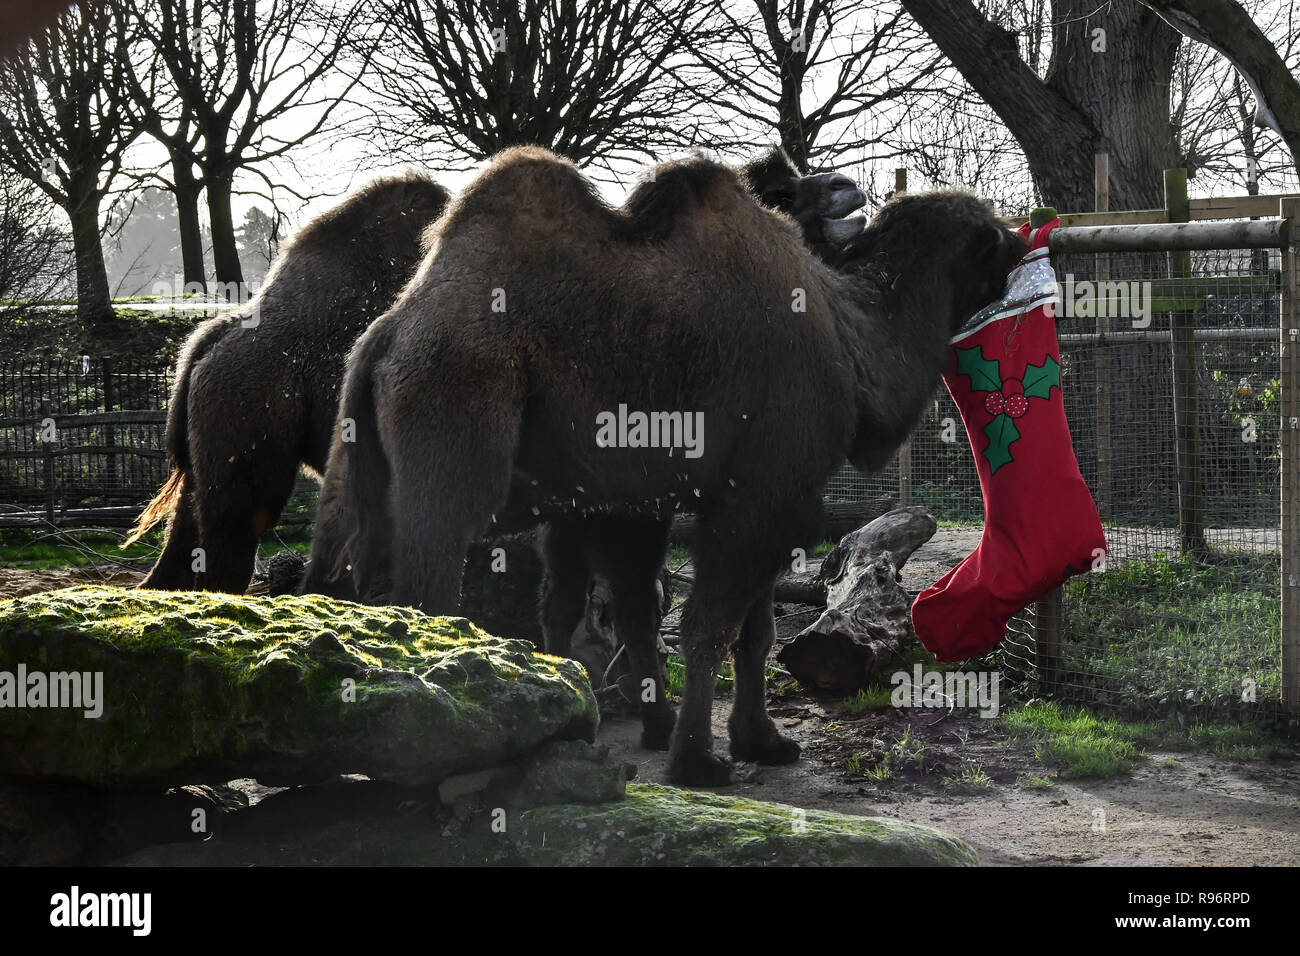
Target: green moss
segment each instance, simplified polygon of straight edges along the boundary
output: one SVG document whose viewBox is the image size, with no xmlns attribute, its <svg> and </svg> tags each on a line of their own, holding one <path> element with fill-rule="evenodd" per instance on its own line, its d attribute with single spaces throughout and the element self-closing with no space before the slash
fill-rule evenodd
<svg viewBox="0 0 1300 956">
<path fill-rule="evenodd" d="M 629 784 L 625 801 L 584 807 L 548 806 L 524 812 L 520 850 L 530 862 L 547 865 L 976 865 L 976 854 L 960 840 L 930 828 L 884 818 L 862 817 L 788 806 L 728 795 L 683 790 L 651 784 Z"/>
<path fill-rule="evenodd" d="M 431 617 L 407 608 L 375 608 L 316 596 L 272 598 L 189 592 L 162 592 L 89 585 L 0 602 L 0 670 L 35 669 L 104 673 L 104 716 L 90 721 L 71 710 L 12 710 L 0 735 L 0 772 L 54 774 L 98 784 L 147 779 L 189 782 L 261 774 L 293 781 L 332 773 L 363 773 L 397 782 L 420 783 L 512 759 L 553 736 L 593 738 L 598 720 L 595 700 L 580 664 L 532 652 L 530 643 L 494 638 L 463 618 Z M 6 736 L 25 742 L 17 754 L 6 755 Z"/>
</svg>

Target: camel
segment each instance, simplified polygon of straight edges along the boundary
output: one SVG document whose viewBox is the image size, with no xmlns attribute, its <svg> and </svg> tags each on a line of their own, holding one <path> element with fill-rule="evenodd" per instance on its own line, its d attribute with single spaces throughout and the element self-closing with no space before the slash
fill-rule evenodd
<svg viewBox="0 0 1300 956">
<path fill-rule="evenodd" d="M 300 465 L 319 475 L 326 461 L 347 350 L 368 323 L 390 305 L 421 259 L 420 236 L 445 207 L 449 193 L 426 177 L 412 174 L 375 181 L 304 227 L 282 251 L 260 295 L 243 310 L 200 324 L 181 352 L 167 425 L 167 444 L 173 472 L 142 514 L 128 544 L 164 517 L 170 517 L 162 554 L 140 587 L 167 589 L 197 588 L 241 592 L 247 587 L 260 536 L 278 520 Z M 766 203 L 790 213 L 804 227 L 809 242 L 826 253 L 860 229 L 861 223 L 842 219 L 866 201 L 851 179 L 832 173 L 801 177 L 778 148 L 741 170 Z"/>
<path fill-rule="evenodd" d="M 425 175 L 410 174 L 376 180 L 303 227 L 282 249 L 260 293 L 243 308 L 199 324 L 181 351 L 168 411 L 166 442 L 172 470 L 166 483 L 142 513 L 128 544 L 165 516 L 169 517 L 164 550 L 140 587 L 166 589 L 198 588 L 242 593 L 248 585 L 261 535 L 275 524 L 291 492 L 300 464 L 320 473 L 326 462 L 346 353 L 361 331 L 392 303 L 421 260 L 421 235 L 442 211 L 450 195 Z"/>
<path fill-rule="evenodd" d="M 734 759 L 778 764 L 798 759 L 799 746 L 779 733 L 765 709 L 765 662 L 774 637 L 772 587 L 795 547 L 808 546 L 817 534 L 824 481 L 845 457 L 864 470 L 880 467 L 913 428 L 937 386 L 951 337 L 964 319 L 999 294 L 1024 244 L 981 200 L 955 191 L 894 198 L 827 266 L 808 248 L 793 221 L 760 205 L 734 170 L 700 158 L 662 166 L 616 210 L 606 206 L 574 165 L 538 147 L 519 147 L 501 153 L 457 196 L 430 232 L 429 253 L 395 304 L 362 335 L 350 356 L 319 509 L 331 525 L 331 547 L 312 561 L 332 559 L 362 595 L 386 565 L 392 577 L 391 601 L 433 613 L 456 612 L 466 547 L 504 509 L 604 528 L 598 543 L 619 570 L 617 627 L 643 679 L 645 738 L 668 735 L 673 782 L 715 786 L 731 781 L 731 764 L 713 752 L 710 718 L 715 674 L 729 647 L 736 667 L 729 750 Z M 687 683 L 675 722 L 654 646 L 653 584 L 676 508 L 696 511 L 695 584 L 681 619 Z M 555 562 L 553 572 L 570 578 L 582 568 Z"/>
</svg>

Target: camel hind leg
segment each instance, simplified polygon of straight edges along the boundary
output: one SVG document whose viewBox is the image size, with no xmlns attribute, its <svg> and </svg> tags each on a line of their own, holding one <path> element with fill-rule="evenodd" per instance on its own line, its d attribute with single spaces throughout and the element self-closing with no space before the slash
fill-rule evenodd
<svg viewBox="0 0 1300 956">
<path fill-rule="evenodd" d="M 204 590 L 243 593 L 248 586 L 254 569 L 257 550 L 262 536 L 275 525 L 292 491 L 297 471 L 297 461 L 288 457 L 271 459 L 250 456 L 233 464 L 210 454 L 195 470 L 196 484 L 208 490 L 196 499 L 197 521 L 202 552 L 201 570 L 196 574 L 196 586 Z"/>
<path fill-rule="evenodd" d="M 194 550 L 200 547 L 200 536 L 195 510 L 195 504 L 191 481 L 188 475 L 182 475 L 180 492 L 174 502 L 168 520 L 163 548 L 159 557 L 148 574 L 140 584 L 140 588 L 167 590 L 187 590 L 195 588 Z"/>
<path fill-rule="evenodd" d="M 731 756 L 737 760 L 771 764 L 782 764 L 797 761 L 801 749 L 798 744 L 780 734 L 766 710 L 766 668 L 768 656 L 775 639 L 772 591 L 770 587 L 750 608 L 742 625 L 739 638 L 732 649 L 735 677 L 732 714 L 728 724 Z"/>
<path fill-rule="evenodd" d="M 431 614 L 458 614 L 465 558 L 471 540 L 486 529 L 493 514 L 507 502 L 520 429 L 522 384 L 498 365 L 496 374 L 490 369 L 462 374 L 462 379 L 476 382 L 473 395 L 455 391 L 430 408 L 400 406 L 380 410 L 383 447 L 391 468 L 392 586 L 391 603 L 413 607 Z M 385 428 L 384 421 L 395 423 L 396 428 Z"/>
<path fill-rule="evenodd" d="M 566 657 L 571 655 L 572 636 L 585 617 L 590 574 L 582 518 L 566 517 L 551 520 L 540 534 L 540 549 L 543 562 L 543 578 L 539 596 L 540 618 L 546 653 Z"/>
<path fill-rule="evenodd" d="M 676 718 L 668 696 L 667 681 L 658 649 L 658 634 L 661 617 L 657 580 L 667 549 L 669 523 L 646 519 L 596 518 L 587 522 L 589 550 L 593 571 L 609 580 L 614 602 L 614 624 L 616 637 L 623 643 L 637 681 L 640 711 L 643 725 L 641 742 L 643 749 L 668 750 Z"/>
</svg>

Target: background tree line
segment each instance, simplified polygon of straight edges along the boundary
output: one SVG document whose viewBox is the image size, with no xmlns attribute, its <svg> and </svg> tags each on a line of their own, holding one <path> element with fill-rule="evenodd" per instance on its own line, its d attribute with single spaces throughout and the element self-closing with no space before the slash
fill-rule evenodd
<svg viewBox="0 0 1300 956">
<path fill-rule="evenodd" d="M 879 200 L 888 195 L 894 165 L 913 170 L 913 186 L 961 184 L 1014 211 L 1040 201 L 1073 211 L 1092 207 L 1092 153 L 1110 153 L 1112 209 L 1160 206 L 1161 170 L 1179 164 L 1212 189 L 1231 192 L 1294 188 L 1300 137 L 1300 32 L 1294 0 L 933 0 L 225 0 L 89 0 L 69 8 L 0 62 L 0 300 L 43 297 L 58 289 L 62 264 L 73 263 L 79 319 L 88 325 L 111 317 L 113 292 L 160 279 L 160 262 L 177 262 L 185 284 L 233 289 L 264 272 L 286 219 L 281 203 L 313 199 L 310 164 L 345 145 L 364 167 L 414 161 L 440 171 L 469 169 L 500 149 L 519 143 L 543 144 L 607 179 L 625 177 L 638 166 L 701 147 L 733 156 L 777 141 L 801 169 L 845 167 Z M 232 210 L 240 194 L 261 197 L 241 224 Z M 117 280 L 110 286 L 106 247 Z"/>
</svg>

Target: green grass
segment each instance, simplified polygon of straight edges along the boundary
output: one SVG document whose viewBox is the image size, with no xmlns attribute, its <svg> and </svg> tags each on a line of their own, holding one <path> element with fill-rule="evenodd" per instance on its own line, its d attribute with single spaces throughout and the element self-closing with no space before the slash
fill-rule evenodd
<svg viewBox="0 0 1300 956">
<path fill-rule="evenodd" d="M 872 685 L 839 702 L 840 708 L 851 713 L 862 713 L 870 711 L 885 709 L 891 706 L 891 700 L 892 688 L 887 686 Z"/>
<path fill-rule="evenodd" d="M 1055 768 L 1060 778 L 1109 777 L 1129 772 L 1145 755 L 1140 745 L 1152 739 L 1160 732 L 1154 725 L 1127 722 L 1112 718 L 1099 718 L 1082 708 L 1066 708 L 1054 702 L 1037 701 L 1003 713 L 1003 721 L 1013 743 L 1032 750 L 1038 760 Z"/>
<path fill-rule="evenodd" d="M 864 751 L 848 755 L 840 761 L 841 768 L 851 776 L 862 777 L 875 782 L 883 782 L 892 778 L 895 772 L 889 752 L 882 754 L 871 751 Z"/>
<path fill-rule="evenodd" d="M 1016 781 L 1016 785 L 1025 789 L 1045 790 L 1053 788 L 1055 784 L 1053 780 L 1050 776 L 1031 775 L 1026 774 L 1018 777 Z"/>
<path fill-rule="evenodd" d="M 1236 760 L 1261 760 L 1293 758 L 1297 756 L 1297 747 L 1294 741 L 1275 736 L 1260 728 L 1248 725 L 1232 724 L 1213 724 L 1198 722 L 1189 727 L 1186 733 L 1189 745 L 1209 752 L 1216 756 Z"/>
<path fill-rule="evenodd" d="M 872 750 L 856 752 L 840 760 L 839 766 L 852 776 L 860 776 L 878 782 L 890 779 L 898 772 L 910 766 L 923 768 L 927 752 L 924 742 L 912 736 L 911 727 L 907 726 L 901 738 L 886 747 L 883 741 L 875 741 Z"/>
<path fill-rule="evenodd" d="M 684 691 L 685 683 L 685 661 L 678 653 L 670 653 L 666 662 L 666 666 L 669 694 L 679 698 Z M 715 680 L 715 693 L 730 692 L 734 679 L 734 672 L 730 661 L 723 661 L 720 667 L 718 675 Z M 769 670 L 769 679 L 773 676 Z"/>
<path fill-rule="evenodd" d="M 1202 563 L 1160 555 L 1151 561 L 1127 561 L 1102 572 L 1078 576 L 1065 584 L 1065 606 L 1062 618 L 1063 667 L 1111 699 L 1159 711 L 1238 706 L 1241 702 L 1244 678 L 1254 680 L 1257 701 L 1280 695 L 1280 609 L 1277 558 L 1245 552 L 1216 552 Z"/>
<path fill-rule="evenodd" d="M 942 785 L 945 790 L 951 793 L 977 793 L 989 790 L 993 784 L 980 763 L 966 760 L 962 760 L 958 773 L 942 778 Z"/>
<path fill-rule="evenodd" d="M 1225 723 L 1194 723 L 1185 729 L 1170 721 L 1133 721 L 1110 717 L 1100 717 L 1081 707 L 1067 707 L 1054 702 L 1035 701 L 1005 712 L 1002 719 L 1013 743 L 1032 750 L 1038 759 L 1058 769 L 1060 778 L 1103 777 L 1126 773 L 1150 750 L 1194 751 L 1207 752 L 1221 758 L 1237 760 L 1289 759 L 1298 756 L 1296 742 L 1257 726 Z M 1171 768 L 1176 761 L 1170 756 L 1162 764 Z"/>
<path fill-rule="evenodd" d="M 0 567 L 28 570 L 47 570 L 129 560 L 146 566 L 156 558 L 162 541 L 161 529 L 156 529 L 124 550 L 118 547 L 127 534 L 101 531 L 82 531 L 60 534 L 44 531 L 35 533 L 24 530 L 8 530 L 0 531 Z M 310 550 L 310 540 L 278 539 L 272 537 L 263 541 L 259 548 L 259 555 L 268 556 L 287 548 L 302 553 Z"/>
</svg>

